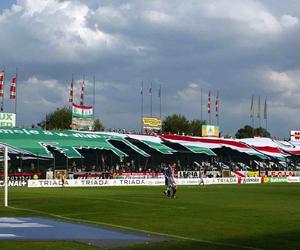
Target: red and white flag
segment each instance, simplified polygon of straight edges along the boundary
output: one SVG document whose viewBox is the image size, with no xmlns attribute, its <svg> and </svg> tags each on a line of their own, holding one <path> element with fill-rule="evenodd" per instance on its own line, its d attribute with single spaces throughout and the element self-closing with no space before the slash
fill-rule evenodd
<svg viewBox="0 0 300 250">
<path fill-rule="evenodd" d="M 1 71 L 0 74 L 0 97 L 3 97 L 4 95 L 4 75 L 5 75 L 4 71 Z"/>
<path fill-rule="evenodd" d="M 16 99 L 16 88 L 17 76 L 15 76 L 17 75 L 13 76 L 11 80 L 10 95 L 10 99 Z"/>
<path fill-rule="evenodd" d="M 69 102 L 72 103 L 73 103 L 73 78 L 70 84 L 69 95 Z"/>
<path fill-rule="evenodd" d="M 216 117 L 218 117 L 219 113 L 219 105 L 218 94 L 216 97 L 215 107 L 216 111 Z"/>
<path fill-rule="evenodd" d="M 84 89 L 85 85 L 83 80 L 81 87 L 80 98 L 80 104 L 81 106 L 84 105 Z"/>
<path fill-rule="evenodd" d="M 209 115 L 211 112 L 211 93 L 209 90 L 208 97 L 208 104 L 207 105 Z"/>
</svg>

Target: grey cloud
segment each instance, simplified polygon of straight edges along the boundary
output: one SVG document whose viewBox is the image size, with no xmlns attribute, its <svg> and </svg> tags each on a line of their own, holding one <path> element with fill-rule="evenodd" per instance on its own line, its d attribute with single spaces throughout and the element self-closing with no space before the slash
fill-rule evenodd
<svg viewBox="0 0 300 250">
<path fill-rule="evenodd" d="M 95 73 L 97 81 L 96 111 L 107 127 L 123 126 L 132 129 L 139 129 L 140 105 L 140 82 L 144 80 L 146 93 L 150 83 L 153 82 L 154 113 L 158 114 L 159 107 L 156 95 L 160 83 L 163 87 L 163 107 L 164 115 L 181 112 L 190 118 L 200 118 L 199 87 L 203 87 L 205 94 L 210 88 L 214 94 L 219 90 L 221 99 L 220 118 L 223 133 L 231 133 L 249 121 L 250 100 L 252 95 L 269 96 L 270 118 L 270 130 L 277 136 L 286 136 L 291 127 L 297 129 L 300 125 L 294 118 L 294 111 L 298 104 L 294 99 L 300 90 L 299 84 L 296 80 L 292 96 L 286 96 L 287 90 L 275 91 L 279 83 L 266 78 L 266 73 L 285 74 L 295 79 L 299 68 L 299 25 L 300 7 L 292 2 L 283 4 L 279 1 L 179 1 L 83 1 L 54 1 L 51 5 L 31 15 L 33 0 L 22 0 L 14 7 L 1 13 L 0 20 L 6 38 L 0 45 L 2 64 L 11 72 L 17 65 L 20 69 L 20 89 L 29 86 L 25 81 L 33 76 L 42 81 L 49 79 L 57 82 L 53 92 L 42 86 L 38 89 L 42 99 L 27 101 L 26 110 L 31 108 L 36 111 L 25 117 L 20 117 L 19 121 L 31 125 L 31 120 L 36 121 L 55 106 L 65 105 L 62 94 L 66 94 L 72 72 L 79 81 L 84 73 L 90 83 Z M 92 85 L 87 86 L 87 101 L 92 103 Z M 149 96 L 145 94 L 145 113 L 149 112 Z M 20 93 L 20 99 L 26 100 L 30 94 Z M 286 124 L 282 120 L 282 113 L 276 112 L 277 109 L 285 113 Z M 41 105 L 41 100 L 53 102 L 53 106 L 49 103 Z M 192 83 L 199 84 L 198 88 L 191 88 Z M 202 107 L 207 119 L 206 107 Z M 206 106 L 206 93 L 203 102 Z M 20 107 L 25 113 L 25 107 Z"/>
</svg>

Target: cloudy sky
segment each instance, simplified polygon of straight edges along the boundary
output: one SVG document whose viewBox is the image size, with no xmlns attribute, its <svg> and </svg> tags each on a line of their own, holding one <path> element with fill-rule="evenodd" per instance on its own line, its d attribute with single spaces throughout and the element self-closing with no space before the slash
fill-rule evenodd
<svg viewBox="0 0 300 250">
<path fill-rule="evenodd" d="M 300 129 L 299 109 L 300 105 L 300 4 L 298 0 L 283 1 L 279 0 L 199 0 L 139 1 L 111 0 L 107 1 L 83 0 L 0 0 L 0 23 L 1 31 L 0 54 L 0 67 L 5 68 L 9 79 L 18 67 L 18 125 L 30 126 L 42 120 L 47 113 L 68 104 L 68 87 L 73 72 L 76 83 L 75 97 L 79 97 L 78 84 L 85 74 L 86 84 L 86 104 L 92 104 L 93 85 L 92 80 L 94 74 L 96 79 L 96 116 L 102 120 L 106 128 L 124 128 L 137 131 L 140 127 L 140 110 L 141 105 L 140 84 L 144 81 L 144 114 L 150 114 L 150 98 L 148 92 L 151 81 L 153 85 L 153 114 L 159 116 L 158 86 L 162 85 L 163 116 L 175 113 L 185 114 L 189 119 L 201 117 L 201 87 L 203 91 L 203 118 L 208 119 L 206 104 L 208 90 L 212 91 L 213 103 L 218 90 L 220 97 L 220 124 L 223 134 L 234 134 L 238 128 L 250 122 L 250 108 L 251 96 L 255 95 L 255 107 L 257 111 L 257 98 L 261 95 L 261 110 L 263 111 L 264 97 L 268 96 L 268 126 L 273 136 L 287 138 L 291 129 Z M 14 107 L 12 102 L 5 99 L 5 111 L 13 111 Z M 214 111 L 211 120 L 215 122 Z M 258 126 L 258 118 L 254 124 Z"/>
</svg>

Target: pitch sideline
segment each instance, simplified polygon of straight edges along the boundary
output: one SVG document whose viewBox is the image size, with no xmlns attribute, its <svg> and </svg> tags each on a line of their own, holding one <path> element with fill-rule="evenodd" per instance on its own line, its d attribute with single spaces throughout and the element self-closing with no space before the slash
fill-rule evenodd
<svg viewBox="0 0 300 250">
<path fill-rule="evenodd" d="M 74 221 L 80 223 L 84 223 L 93 224 L 95 225 L 112 227 L 121 229 L 126 230 L 134 231 L 142 233 L 155 235 L 160 236 L 161 236 L 183 240 L 188 240 L 212 245 L 229 247 L 236 248 L 251 250 L 263 250 L 265 249 L 254 247 L 246 246 L 228 243 L 226 243 L 211 241 L 198 239 L 182 236 L 163 233 L 154 232 L 147 230 L 139 229 L 110 223 L 100 222 L 88 221 L 90 220 L 72 218 L 60 215 L 49 213 L 42 211 L 30 209 L 14 207 L 12 206 L 8 206 L 8 208 L 25 211 L 43 214 L 52 217 L 64 220 L 70 221 Z"/>
</svg>

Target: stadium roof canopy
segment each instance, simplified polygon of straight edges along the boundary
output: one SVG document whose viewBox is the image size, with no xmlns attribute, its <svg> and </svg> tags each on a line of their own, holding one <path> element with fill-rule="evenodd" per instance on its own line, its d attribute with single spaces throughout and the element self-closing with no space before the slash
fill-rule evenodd
<svg viewBox="0 0 300 250">
<path fill-rule="evenodd" d="M 155 153 L 166 155 L 171 155 L 175 153 L 187 153 L 200 154 L 212 157 L 219 155 L 227 155 L 257 159 L 273 159 L 282 160 L 287 157 L 293 155 L 300 155 L 300 146 L 287 142 L 277 141 L 266 138 L 255 138 L 238 140 L 217 138 L 170 135 L 161 135 L 157 136 L 151 135 L 125 134 L 102 132 L 84 132 L 68 130 L 48 130 L 17 128 L 2 128 L 0 131 L 0 145 L 4 144 L 9 146 L 9 153 L 48 158 L 54 157 L 48 148 L 51 147 L 57 150 L 69 158 L 78 158 L 82 157 L 79 149 L 91 149 L 108 150 L 120 157 L 125 157 L 133 153 L 144 157 L 148 157 Z"/>
</svg>

